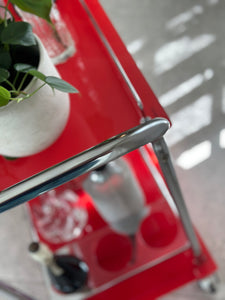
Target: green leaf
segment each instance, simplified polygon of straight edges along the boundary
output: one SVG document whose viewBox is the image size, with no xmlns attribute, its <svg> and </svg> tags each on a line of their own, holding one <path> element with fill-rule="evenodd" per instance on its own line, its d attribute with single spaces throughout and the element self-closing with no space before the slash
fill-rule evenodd
<svg viewBox="0 0 225 300">
<path fill-rule="evenodd" d="M 1 36 L 2 43 L 6 44 L 15 45 L 31 46 L 36 44 L 35 38 L 33 34 L 31 25 L 29 23 L 25 22 L 13 22 L 3 29 Z"/>
<path fill-rule="evenodd" d="M 9 52 L 4 49 L 0 49 L 0 67 L 2 68 L 9 69 L 10 66 L 12 62 L 12 60 Z"/>
<path fill-rule="evenodd" d="M 11 96 L 10 92 L 6 89 L 4 87 L 0 86 L 0 106 L 4 106 L 8 104 L 9 101 Z"/>
<path fill-rule="evenodd" d="M 46 76 L 42 73 L 36 70 L 32 65 L 20 63 L 18 63 L 14 65 L 15 70 L 19 72 L 21 72 L 28 73 L 34 77 L 35 77 L 45 82 Z"/>
<path fill-rule="evenodd" d="M 24 11 L 31 13 L 44 19 L 48 21 L 49 22 L 51 22 L 49 17 L 51 8 L 52 6 L 52 1 L 50 0 L 10 0 L 10 1 Z"/>
<path fill-rule="evenodd" d="M 51 76 L 47 76 L 45 79 L 45 81 L 50 87 L 54 89 L 54 88 L 63 92 L 70 93 L 78 93 L 78 89 L 77 91 L 73 86 L 61 79 L 56 77 Z"/>
<path fill-rule="evenodd" d="M 32 69 L 35 68 L 31 65 L 22 63 L 18 63 L 14 65 L 14 69 L 19 72 L 23 72 L 26 73 Z"/>
<path fill-rule="evenodd" d="M 33 76 L 36 77 L 41 80 L 45 82 L 46 78 L 46 76 L 42 73 L 36 70 L 37 69 L 31 69 L 33 70 L 29 70 L 28 73 Z"/>
<path fill-rule="evenodd" d="M 3 82 L 9 78 L 10 74 L 8 71 L 8 70 L 1 68 L 0 69 L 0 83 Z"/>
</svg>

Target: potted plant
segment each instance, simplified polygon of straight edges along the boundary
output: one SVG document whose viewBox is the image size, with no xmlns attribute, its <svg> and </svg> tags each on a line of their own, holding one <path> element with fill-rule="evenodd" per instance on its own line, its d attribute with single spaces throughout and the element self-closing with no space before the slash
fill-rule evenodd
<svg viewBox="0 0 225 300">
<path fill-rule="evenodd" d="M 42 44 L 40 40 L 33 34 L 31 25 L 29 23 L 15 20 L 8 8 L 11 4 L 16 5 L 21 9 L 36 15 L 50 22 L 49 16 L 52 4 L 50 0 L 10 0 L 4 5 L 0 5 L 0 154 L 9 157 L 21 157 L 31 155 L 42 151 L 54 142 L 62 132 L 67 122 L 70 107 L 68 93 L 74 93 L 78 91 L 68 83 L 62 80 Z"/>
</svg>

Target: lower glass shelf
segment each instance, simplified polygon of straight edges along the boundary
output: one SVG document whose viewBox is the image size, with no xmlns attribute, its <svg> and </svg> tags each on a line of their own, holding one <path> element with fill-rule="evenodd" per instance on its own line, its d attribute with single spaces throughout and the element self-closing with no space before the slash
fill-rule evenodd
<svg viewBox="0 0 225 300">
<path fill-rule="evenodd" d="M 89 268 L 89 277 L 87 286 L 84 292 L 74 294 L 72 299 L 103 299 L 101 295 L 107 294 L 107 299 L 113 299 L 113 295 L 120 290 L 126 296 L 128 287 L 136 291 L 135 285 L 143 285 L 143 289 L 153 294 L 152 286 L 149 286 L 146 273 L 154 281 L 156 286 L 162 284 L 162 278 L 166 281 L 165 285 L 167 289 L 173 289 L 181 284 L 174 271 L 178 274 L 182 271 L 181 278 L 186 282 L 195 279 L 194 269 L 203 267 L 193 264 L 194 259 L 189 242 L 185 234 L 177 211 L 166 190 L 166 186 L 161 176 L 153 152 L 148 145 L 139 150 L 133 151 L 124 157 L 142 188 L 145 198 L 145 205 L 147 213 L 139 224 L 136 234 L 131 236 L 119 233 L 112 229 L 101 216 L 90 196 L 83 190 L 77 188 L 74 182 L 69 183 L 49 192 L 47 198 L 43 195 L 33 200 L 28 203 L 30 213 L 35 229 L 38 234 L 40 241 L 48 245 L 50 249 L 56 253 L 60 253 L 66 249 L 66 252 L 77 257 L 86 263 Z M 206 259 L 207 266 L 203 274 L 213 271 L 215 267 L 210 257 Z M 161 270 L 164 264 L 170 266 L 169 270 Z M 129 282 L 135 280 L 134 287 L 129 286 Z M 169 275 L 170 271 L 176 279 L 172 280 Z M 164 288 L 160 287 L 158 293 L 164 292 Z M 133 299 L 131 295 L 123 299 Z M 188 274 L 183 274 L 182 263 L 184 270 Z M 171 279 L 171 283 L 166 282 Z"/>
</svg>

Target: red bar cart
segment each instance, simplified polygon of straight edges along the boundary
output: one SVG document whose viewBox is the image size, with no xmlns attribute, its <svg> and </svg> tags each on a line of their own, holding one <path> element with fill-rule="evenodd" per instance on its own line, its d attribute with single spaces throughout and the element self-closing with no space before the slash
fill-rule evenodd
<svg viewBox="0 0 225 300">
<path fill-rule="evenodd" d="M 215 277 L 216 265 L 198 233 L 191 223 L 179 186 L 165 141 L 163 137 L 170 125 L 168 117 L 158 101 L 119 37 L 97 0 L 60 0 L 56 2 L 57 8 L 69 31 L 74 43 L 74 52 L 64 61 L 56 66 L 63 78 L 78 88 L 79 94 L 71 96 L 71 109 L 68 124 L 59 139 L 47 149 L 35 155 L 10 161 L 0 156 L 1 196 L 0 210 L 3 211 L 31 199 L 27 205 L 37 240 L 46 245 L 54 253 L 58 255 L 64 253 L 74 256 L 83 261 L 88 266 L 88 278 L 83 287 L 72 294 L 62 295 L 52 289 L 52 299 L 113 299 L 136 300 L 155 299 L 189 282 L 196 280 L 201 283 L 209 278 L 206 288 L 210 291 L 216 289 Z M 103 175 L 102 167 L 111 163 L 116 159 L 125 163 L 137 187 L 141 192 L 143 212 L 136 223 L 135 231 L 129 232 L 136 219 L 135 213 L 127 222 L 115 219 L 113 213 L 106 217 L 94 200 L 86 184 L 91 175 L 98 179 Z M 106 185 L 101 185 L 101 193 L 105 192 L 109 184 L 113 184 L 115 190 L 118 186 L 120 178 L 113 173 Z M 101 171 L 96 175 L 95 170 Z"/>
</svg>

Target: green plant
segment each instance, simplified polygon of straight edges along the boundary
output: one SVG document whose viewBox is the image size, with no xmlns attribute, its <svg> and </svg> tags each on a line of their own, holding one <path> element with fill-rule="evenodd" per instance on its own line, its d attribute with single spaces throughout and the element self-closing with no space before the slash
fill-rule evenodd
<svg viewBox="0 0 225 300">
<path fill-rule="evenodd" d="M 46 76 L 38 71 L 37 70 L 37 63 L 38 59 L 34 59 L 35 55 L 36 40 L 29 23 L 15 20 L 9 9 L 9 5 L 12 4 L 27 12 L 34 14 L 46 20 L 51 23 L 49 16 L 52 4 L 52 0 L 8 0 L 5 6 L 0 6 L 0 11 L 2 11 L 2 17 L 0 16 L 0 106 L 5 106 L 11 101 L 15 101 L 19 102 L 25 99 L 29 98 L 45 85 L 49 85 L 53 90 L 56 89 L 68 93 L 77 93 L 76 89 L 68 83 L 56 77 L 50 76 Z M 42 84 L 40 87 L 30 94 L 25 92 L 24 89 L 33 77 L 41 80 Z M 27 56 L 31 58 L 27 64 Z M 23 58 L 21 61 L 21 55 L 17 53 L 22 53 Z"/>
</svg>

